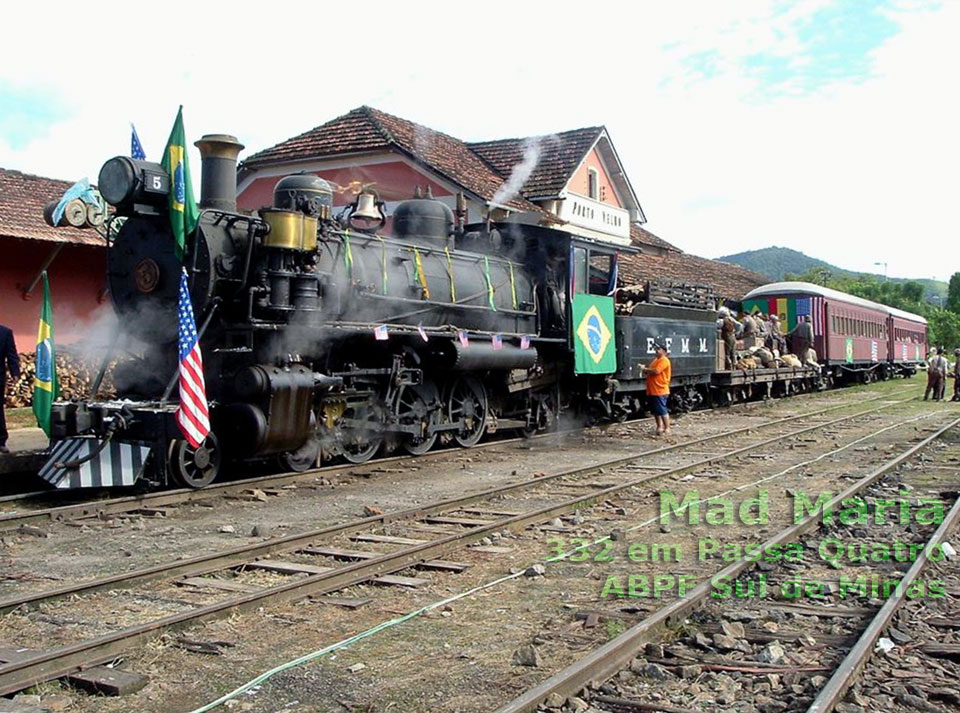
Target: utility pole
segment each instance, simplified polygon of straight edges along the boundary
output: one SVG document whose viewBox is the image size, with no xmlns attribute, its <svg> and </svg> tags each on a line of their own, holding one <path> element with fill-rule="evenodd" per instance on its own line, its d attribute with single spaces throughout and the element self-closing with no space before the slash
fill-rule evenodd
<svg viewBox="0 0 960 713">
<path fill-rule="evenodd" d="M 875 262 L 874 265 L 878 266 L 882 265 L 884 269 L 884 281 L 886 282 L 888 278 L 887 275 L 887 270 L 888 266 L 887 262 Z"/>
</svg>

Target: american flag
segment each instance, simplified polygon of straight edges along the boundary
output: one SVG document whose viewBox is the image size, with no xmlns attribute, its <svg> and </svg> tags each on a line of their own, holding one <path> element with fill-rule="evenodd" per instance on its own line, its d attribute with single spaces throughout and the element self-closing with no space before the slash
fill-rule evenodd
<svg viewBox="0 0 960 713">
<path fill-rule="evenodd" d="M 189 290 L 186 270 L 182 268 L 178 301 L 179 369 L 179 389 L 180 403 L 176 412 L 176 420 L 186 439 L 194 448 L 198 448 L 210 432 L 208 405 L 206 395 L 201 350 Z"/>
<path fill-rule="evenodd" d="M 374 333 L 375 339 L 379 341 L 383 341 L 388 340 L 388 329 L 386 325 L 380 325 L 374 328 Z"/>
<path fill-rule="evenodd" d="M 502 335 L 498 334 L 492 335 L 492 348 L 496 350 L 502 349 L 503 347 Z"/>
<path fill-rule="evenodd" d="M 521 336 L 520 347 L 522 349 L 528 349 L 530 346 L 530 337 L 526 335 Z"/>
<path fill-rule="evenodd" d="M 457 334 L 459 341 L 463 347 L 468 347 L 469 343 L 469 340 L 467 332 L 463 330 L 459 330 Z"/>
<path fill-rule="evenodd" d="M 822 335 L 824 332 L 824 302 L 822 297 L 815 296 L 811 297 L 796 298 L 795 304 L 796 314 L 798 318 L 804 316 L 811 316 L 813 329 L 815 335 Z"/>
<path fill-rule="evenodd" d="M 131 157 L 134 159 L 144 160 L 146 157 L 145 153 L 136 131 L 135 127 L 131 122 Z"/>
</svg>

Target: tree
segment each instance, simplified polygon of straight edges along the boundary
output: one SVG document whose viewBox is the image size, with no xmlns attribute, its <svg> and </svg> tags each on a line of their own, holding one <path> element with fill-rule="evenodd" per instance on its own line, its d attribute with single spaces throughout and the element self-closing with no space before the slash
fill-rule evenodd
<svg viewBox="0 0 960 713">
<path fill-rule="evenodd" d="M 949 281 L 946 305 L 947 309 L 955 313 L 960 314 L 960 272 L 954 272 Z"/>
<path fill-rule="evenodd" d="M 952 351 L 953 348 L 960 347 L 960 314 L 949 310 L 939 309 L 933 309 L 928 318 L 928 345 L 933 346 L 943 346 Z"/>
</svg>

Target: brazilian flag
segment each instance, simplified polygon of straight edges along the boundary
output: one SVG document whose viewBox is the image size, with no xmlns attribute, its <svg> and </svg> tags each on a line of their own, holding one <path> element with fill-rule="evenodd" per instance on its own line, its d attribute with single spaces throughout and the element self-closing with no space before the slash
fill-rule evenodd
<svg viewBox="0 0 960 713">
<path fill-rule="evenodd" d="M 42 274 L 43 288 L 43 298 L 38 331 L 36 354 L 36 364 L 33 395 L 33 410 L 38 424 L 49 438 L 51 431 L 51 417 L 52 405 L 59 395 L 59 388 L 56 369 L 51 298 L 47 274 L 45 270 Z"/>
<path fill-rule="evenodd" d="M 175 242 L 175 251 L 178 259 L 182 260 L 185 250 L 186 237 L 194 231 L 198 222 L 199 212 L 194 198 L 184 131 L 181 105 L 163 155 L 162 164 L 170 179 L 169 206 L 169 215 Z"/>
</svg>

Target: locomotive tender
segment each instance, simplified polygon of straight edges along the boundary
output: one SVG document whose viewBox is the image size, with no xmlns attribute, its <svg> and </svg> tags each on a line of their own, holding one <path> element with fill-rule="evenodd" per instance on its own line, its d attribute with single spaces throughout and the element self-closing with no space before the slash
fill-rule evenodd
<svg viewBox="0 0 960 713">
<path fill-rule="evenodd" d="M 615 305 L 616 255 L 630 249 L 547 227 L 516 222 L 467 225 L 462 200 L 455 211 L 440 201 L 418 195 L 394 209 L 390 235 L 382 234 L 387 221 L 383 204 L 368 190 L 335 217 L 331 186 L 313 174 L 293 174 L 276 183 L 272 206 L 250 215 L 236 210 L 236 160 L 242 147 L 233 136 L 216 134 L 197 141 L 203 160 L 199 222 L 179 260 L 167 213 L 169 178 L 159 164 L 122 157 L 111 158 L 100 171 L 98 190 L 114 210 L 108 225 L 108 286 L 120 327 L 88 400 L 54 404 L 51 456 L 39 475 L 56 489 L 175 484 L 200 488 L 215 480 L 224 462 L 278 462 L 283 469 L 307 470 L 328 457 L 363 463 L 382 449 L 424 454 L 439 441 L 469 447 L 494 430 L 517 429 L 529 434 L 553 428 L 566 409 L 591 418 L 620 419 L 643 412 L 645 383 L 640 365 L 650 361 L 656 340 L 666 342 L 674 362 L 672 406 L 685 411 L 719 392 L 727 400 L 817 386 L 816 370 L 760 370 L 755 374 L 717 374 L 716 304 L 711 297 L 692 307 L 660 304 Z M 176 423 L 177 301 L 181 270 L 186 269 L 201 344 L 212 432 L 198 448 L 186 442 Z M 116 398 L 97 400 L 97 392 L 111 360 Z"/>
</svg>

